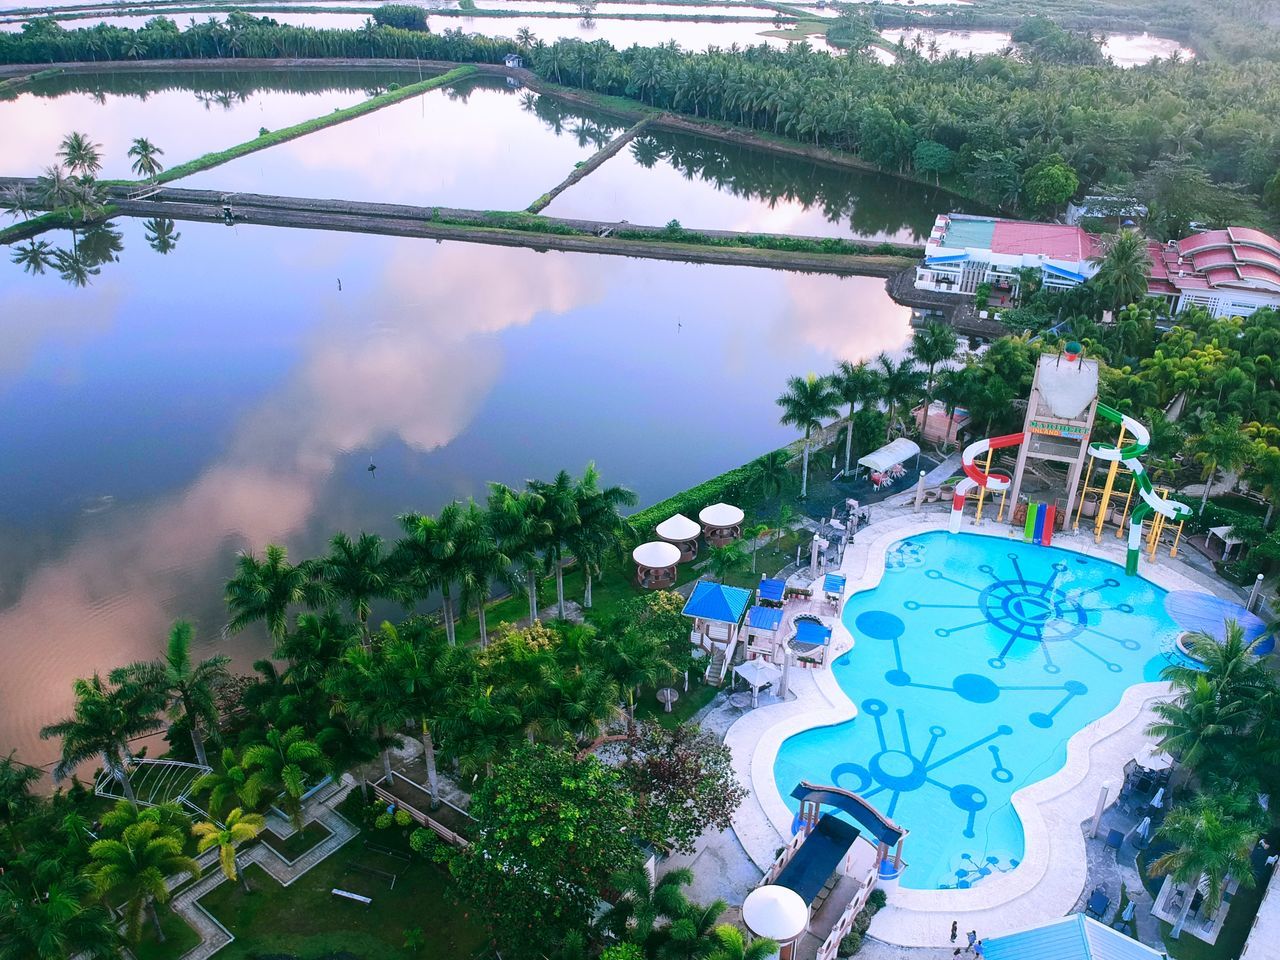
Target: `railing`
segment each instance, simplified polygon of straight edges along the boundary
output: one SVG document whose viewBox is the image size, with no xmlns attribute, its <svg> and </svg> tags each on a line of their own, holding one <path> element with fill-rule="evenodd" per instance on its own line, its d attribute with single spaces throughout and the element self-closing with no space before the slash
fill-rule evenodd
<svg viewBox="0 0 1280 960">
<path fill-rule="evenodd" d="M 714 655 L 704 677 L 710 684 L 718 686 L 724 681 L 736 650 L 738 640 L 736 637 L 726 645 L 722 661 L 719 654 Z"/>
<path fill-rule="evenodd" d="M 447 827 L 432 818 L 425 812 L 418 809 L 401 798 L 396 796 L 378 784 L 371 784 L 374 793 L 379 799 L 407 812 L 419 824 L 432 830 L 447 842 L 453 845 L 462 847 L 470 845 L 467 840 Z"/>
<path fill-rule="evenodd" d="M 835 960 L 841 942 L 851 929 L 855 919 L 865 906 L 870 894 L 875 887 L 877 876 L 877 868 L 873 865 L 859 881 L 859 887 L 817 952 L 815 960 Z"/>
<path fill-rule="evenodd" d="M 779 854 L 765 875 L 761 885 L 770 884 L 774 882 L 805 840 L 805 833 L 801 832 L 792 837 Z"/>
</svg>

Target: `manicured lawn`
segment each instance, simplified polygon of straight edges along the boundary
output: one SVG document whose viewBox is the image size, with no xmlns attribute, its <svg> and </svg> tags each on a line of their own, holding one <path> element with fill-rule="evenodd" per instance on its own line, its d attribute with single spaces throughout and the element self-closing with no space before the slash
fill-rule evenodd
<svg viewBox="0 0 1280 960">
<path fill-rule="evenodd" d="M 287 838 L 281 839 L 273 831 L 265 830 L 260 836 L 261 841 L 290 862 L 297 859 L 308 850 L 328 837 L 330 833 L 323 825 L 314 822 L 306 825 L 302 831 L 296 832 Z"/>
<path fill-rule="evenodd" d="M 673 729 L 688 720 L 711 701 L 721 689 L 701 683 L 700 677 L 696 682 L 691 676 L 690 690 L 686 693 L 681 691 L 680 697 L 673 705 L 671 714 L 666 713 L 662 705 L 656 699 L 654 690 L 644 690 L 636 705 L 635 716 L 637 720 L 653 720 L 665 727 Z"/>
<path fill-rule="evenodd" d="M 484 954 L 488 942 L 474 907 L 456 902 L 447 874 L 434 865 L 419 861 L 406 865 L 366 851 L 356 838 L 285 889 L 254 864 L 246 870 L 252 892 L 246 895 L 239 884 L 223 883 L 200 902 L 233 933 L 237 939 L 217 955 L 219 960 L 252 960 L 259 955 L 284 954 L 308 959 L 345 951 L 364 960 L 398 960 L 423 956 L 467 959 Z M 402 871 L 391 890 L 387 880 L 352 869 L 355 864 Z M 404 949 L 405 930 L 420 928 L 426 936 L 426 947 L 420 954 Z M 331 895 L 333 887 L 373 898 L 369 907 Z"/>
<path fill-rule="evenodd" d="M 163 906 L 159 909 L 160 922 L 165 936 L 163 943 L 157 940 L 153 923 L 148 918 L 143 926 L 141 942 L 131 950 L 137 960 L 175 960 L 200 943 L 200 936 L 179 916 Z"/>
<path fill-rule="evenodd" d="M 1215 944 L 1210 945 L 1185 932 L 1176 940 L 1170 939 L 1171 925 L 1161 921 L 1160 928 L 1165 947 L 1171 960 L 1235 960 L 1243 948 L 1261 901 L 1264 889 L 1259 885 L 1249 890 L 1241 890 L 1234 896 L 1228 916 Z"/>
</svg>

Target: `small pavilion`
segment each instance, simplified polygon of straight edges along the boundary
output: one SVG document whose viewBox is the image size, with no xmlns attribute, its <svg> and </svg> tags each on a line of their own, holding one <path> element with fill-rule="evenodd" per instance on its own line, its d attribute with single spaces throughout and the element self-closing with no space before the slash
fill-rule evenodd
<svg viewBox="0 0 1280 960">
<path fill-rule="evenodd" d="M 699 517 L 708 545 L 718 547 L 741 538 L 745 514 L 740 508 L 726 503 L 717 503 L 706 507 L 699 513 Z"/>
<path fill-rule="evenodd" d="M 748 660 L 753 660 L 757 657 L 776 662 L 781 661 L 780 632 L 784 617 L 784 609 L 758 604 L 753 606 L 747 611 L 746 628 L 746 649 Z"/>
<path fill-rule="evenodd" d="M 722 650 L 727 657 L 732 657 L 733 648 L 737 643 L 747 605 L 751 602 L 751 591 L 743 589 L 739 586 L 727 586 L 712 580 L 698 580 L 685 605 L 684 614 L 695 621 L 691 639 L 709 653 L 715 653 L 717 648 Z"/>
<path fill-rule="evenodd" d="M 637 568 L 636 581 L 639 586 L 645 589 L 663 589 L 673 586 L 677 580 L 678 565 L 681 559 L 681 551 L 676 545 L 663 541 L 652 541 L 638 546 L 633 550 L 632 556 Z"/>
<path fill-rule="evenodd" d="M 677 513 L 656 526 L 655 533 L 659 539 L 675 545 L 680 549 L 680 562 L 688 562 L 694 560 L 698 553 L 698 539 L 702 531 L 698 523 L 681 514 Z"/>
</svg>

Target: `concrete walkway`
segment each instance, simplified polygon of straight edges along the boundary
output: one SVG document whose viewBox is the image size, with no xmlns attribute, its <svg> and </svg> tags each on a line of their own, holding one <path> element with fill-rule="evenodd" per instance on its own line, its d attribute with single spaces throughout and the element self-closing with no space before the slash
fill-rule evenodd
<svg viewBox="0 0 1280 960">
<path fill-rule="evenodd" d="M 304 806 L 303 824 L 319 823 L 329 831 L 329 836 L 293 861 L 287 861 L 263 842 L 256 844 L 239 857 L 240 870 L 255 863 L 283 886 L 288 886 L 358 834 L 357 828 L 333 809 L 355 786 L 354 781 L 344 779 L 342 784 L 315 797 Z M 204 871 L 202 878 L 173 897 L 168 906 L 200 935 L 201 943 L 182 956 L 181 960 L 206 960 L 234 939 L 233 935 L 214 917 L 200 905 L 199 900 L 227 880 L 217 863 L 216 847 L 198 858 Z M 184 878 L 174 878 L 167 881 L 173 890 Z"/>
</svg>

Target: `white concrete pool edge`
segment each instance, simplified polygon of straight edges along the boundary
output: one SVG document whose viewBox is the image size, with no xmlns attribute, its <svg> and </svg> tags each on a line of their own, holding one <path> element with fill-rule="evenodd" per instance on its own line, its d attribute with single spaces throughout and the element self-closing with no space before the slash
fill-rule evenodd
<svg viewBox="0 0 1280 960">
<path fill-rule="evenodd" d="M 1144 741 L 1152 704 L 1170 692 L 1166 682 L 1131 685 L 1113 710 L 1075 733 L 1068 741 L 1066 762 L 1059 771 L 1016 792 L 1011 800 L 1024 828 L 1024 855 L 1018 868 L 964 890 L 897 889 L 873 922 L 871 933 L 880 940 L 903 946 L 939 946 L 948 942 L 951 920 L 987 936 L 1061 917 L 1075 905 L 1086 883 L 1086 855 L 1081 823 L 1091 817 L 1101 785 L 1111 781 L 1113 797 L 1123 778 L 1123 766 Z M 764 872 L 790 834 L 792 818 L 772 774 L 777 754 L 786 738 L 810 728 L 844 722 L 858 712 L 828 669 L 793 672 L 795 700 L 760 708 L 739 719 L 724 736 L 738 777 L 752 792 L 733 818 L 733 827 L 750 858 Z M 884 577 L 887 548 L 905 537 L 947 529 L 947 515 L 938 513 L 892 518 L 869 527 L 847 550 L 840 569 L 849 579 L 848 596 L 876 588 Z M 1214 590 L 1214 586 L 1171 566 L 1177 560 L 1154 564 L 1141 560 L 1139 574 L 1164 590 Z M 1090 535 L 1078 534 L 1055 537 L 1055 547 L 1124 564 L 1125 544 L 1110 537 L 1095 545 Z M 965 532 L 1010 540 L 1010 526 L 966 521 Z M 829 663 L 854 645 L 840 617 L 836 620 Z M 910 837 L 904 848 L 905 860 L 911 862 Z"/>
</svg>

